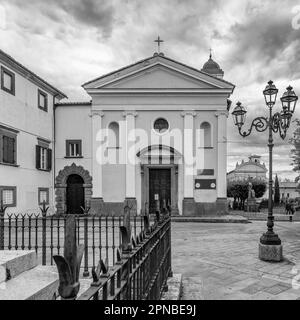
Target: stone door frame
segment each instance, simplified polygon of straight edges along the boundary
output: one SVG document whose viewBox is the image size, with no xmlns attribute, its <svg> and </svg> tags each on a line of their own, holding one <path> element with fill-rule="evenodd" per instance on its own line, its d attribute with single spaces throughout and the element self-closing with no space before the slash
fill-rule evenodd
<svg viewBox="0 0 300 320">
<path fill-rule="evenodd" d="M 87 169 L 86 171 L 82 166 L 78 166 L 74 163 L 69 166 L 65 166 L 64 169 L 60 170 L 55 180 L 55 191 L 56 199 L 55 197 L 56 205 L 56 214 L 66 214 L 66 196 L 67 180 L 70 175 L 74 174 L 78 175 L 82 178 L 84 182 L 83 186 L 84 190 L 84 198 L 89 204 L 92 196 L 92 177 Z"/>
</svg>

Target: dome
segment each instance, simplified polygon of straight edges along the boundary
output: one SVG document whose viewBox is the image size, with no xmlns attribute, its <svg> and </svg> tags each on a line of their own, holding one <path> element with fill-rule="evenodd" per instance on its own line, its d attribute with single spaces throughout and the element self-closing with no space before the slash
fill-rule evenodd
<svg viewBox="0 0 300 320">
<path fill-rule="evenodd" d="M 212 59 L 212 55 L 210 54 L 209 60 L 204 64 L 202 69 L 201 70 L 201 71 L 212 75 L 218 77 L 223 78 L 224 72 L 220 67 L 219 64 Z"/>
</svg>

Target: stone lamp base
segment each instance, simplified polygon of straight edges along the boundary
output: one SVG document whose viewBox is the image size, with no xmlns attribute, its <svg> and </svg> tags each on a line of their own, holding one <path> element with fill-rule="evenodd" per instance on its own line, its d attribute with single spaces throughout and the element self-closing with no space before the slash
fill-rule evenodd
<svg viewBox="0 0 300 320">
<path fill-rule="evenodd" d="M 264 261 L 268 261 L 279 262 L 283 260 L 283 249 L 282 244 L 277 245 L 269 244 L 265 244 L 259 243 L 259 259 L 263 260 Z"/>
</svg>

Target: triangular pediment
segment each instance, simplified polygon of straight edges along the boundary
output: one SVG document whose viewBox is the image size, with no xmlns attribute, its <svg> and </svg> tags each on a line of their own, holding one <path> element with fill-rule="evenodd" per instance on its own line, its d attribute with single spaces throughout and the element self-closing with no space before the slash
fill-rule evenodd
<svg viewBox="0 0 300 320">
<path fill-rule="evenodd" d="M 233 90 L 234 85 L 222 79 L 217 78 L 202 72 L 198 70 L 187 66 L 163 56 L 155 56 L 150 58 L 149 58 L 96 79 L 85 84 L 82 86 L 87 90 L 92 89 L 114 90 L 112 89 L 129 90 L 142 90 L 140 89 L 149 90 L 159 90 L 163 89 L 170 90 L 203 90 L 208 90 L 212 89 L 217 90 L 221 89 Z"/>
<path fill-rule="evenodd" d="M 215 85 L 208 83 L 196 78 L 192 77 L 188 74 L 184 74 L 180 72 L 159 64 L 156 65 L 119 80 L 113 82 L 109 84 L 102 86 L 102 88 L 136 89 L 182 89 L 217 88 Z"/>
</svg>

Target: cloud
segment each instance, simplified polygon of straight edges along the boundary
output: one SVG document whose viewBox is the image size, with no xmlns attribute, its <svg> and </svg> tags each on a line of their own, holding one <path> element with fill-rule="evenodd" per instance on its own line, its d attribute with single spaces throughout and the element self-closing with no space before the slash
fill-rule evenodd
<svg viewBox="0 0 300 320">
<path fill-rule="evenodd" d="M 74 17 L 76 21 L 88 26 L 102 30 L 103 34 L 106 36 L 110 36 L 113 28 L 114 18 L 113 20 L 115 8 L 112 1 L 96 0 L 80 0 L 75 1 L 63 0 L 57 0 L 56 3 L 68 14 Z"/>
<path fill-rule="evenodd" d="M 49 20 L 52 28 L 54 24 L 60 24 L 61 26 L 65 24 L 74 25 L 95 29 L 105 37 L 110 37 L 115 23 L 114 18 L 115 6 L 113 5 L 113 1 L 97 0 L 54 0 L 50 1 L 30 0 L 25 1 L 19 0 L 11 0 L 8 5 L 8 1 L 4 1 L 11 11 L 17 13 L 16 18 L 16 23 L 21 27 L 35 34 L 35 33 L 42 34 L 49 27 L 45 22 Z"/>
<path fill-rule="evenodd" d="M 278 103 L 274 110 L 278 111 L 280 107 L 279 99 L 288 84 L 294 86 L 296 93 L 300 94 L 300 70 L 299 66 L 300 46 L 300 31 L 292 28 L 293 13 L 291 9 L 299 3 L 295 0 L 250 0 L 244 1 L 200 0 L 154 0 L 150 1 L 132 0 L 54 0 L 50 1 L 32 0 L 0 0 L 0 5 L 8 18 L 4 28 L 0 28 L 1 48 L 32 70 L 63 91 L 73 100 L 89 100 L 90 98 L 81 87 L 82 83 L 151 55 L 157 49 L 153 41 L 159 34 L 165 41 L 162 46 L 163 52 L 169 57 L 200 69 L 208 58 L 209 48 L 213 48 L 213 57 L 220 65 L 225 72 L 225 79 L 235 84 L 236 88 L 231 98 L 234 105 L 239 99 L 248 110 L 246 128 L 250 126 L 252 119 L 259 115 L 266 116 L 267 112 L 262 92 L 268 80 L 273 79 L 279 90 Z M 259 134 L 255 133 L 244 139 L 240 137 L 230 117 L 228 121 L 228 169 L 234 167 L 236 161 L 245 158 L 252 152 L 262 154 L 266 163 L 268 159 L 267 146 L 267 133 Z M 291 146 L 287 144 L 288 138 L 284 141 L 275 136 L 274 159 L 274 170 L 285 173 L 292 168 L 289 153 Z M 300 119 L 300 109 L 295 113 Z M 294 131 L 290 128 L 289 135 Z"/>
</svg>

